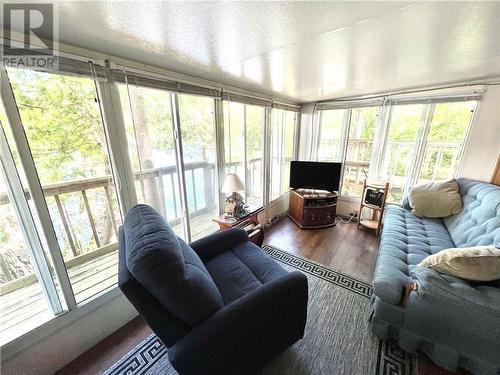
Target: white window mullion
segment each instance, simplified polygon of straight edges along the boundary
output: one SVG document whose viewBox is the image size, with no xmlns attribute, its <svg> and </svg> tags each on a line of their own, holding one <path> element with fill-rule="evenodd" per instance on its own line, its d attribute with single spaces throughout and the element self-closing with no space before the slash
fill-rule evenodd
<svg viewBox="0 0 500 375">
<path fill-rule="evenodd" d="M 432 123 L 432 121 L 435 109 L 435 105 L 434 103 L 427 106 L 422 124 L 417 135 L 417 146 L 416 150 L 415 155 L 411 162 L 412 169 L 407 186 L 406 193 L 417 183 L 421 172 L 421 168 L 424 160 L 427 147 L 427 142 Z"/>
<path fill-rule="evenodd" d="M 349 134 L 350 126 L 352 115 L 352 109 L 350 109 L 345 111 L 342 127 L 341 132 L 339 144 L 338 157 L 337 159 L 340 161 L 345 162 L 346 158 L 347 150 L 347 146 Z"/>
<path fill-rule="evenodd" d="M 270 173 L 272 160 L 271 149 L 271 133 L 272 109 L 266 106 L 264 114 L 263 146 L 264 150 L 263 159 L 263 166 L 264 172 L 262 180 L 263 185 L 263 189 L 265 212 L 265 220 L 268 221 L 270 217 L 269 212 L 269 206 L 271 198 L 271 182 Z"/>
<path fill-rule="evenodd" d="M 283 170 L 283 166 L 286 158 L 285 155 L 285 144 L 286 122 L 286 112 L 281 110 L 281 123 L 280 130 L 281 132 L 279 138 L 280 140 L 278 150 L 279 148 L 279 175 L 278 196 L 278 200 L 282 195 Z"/>
<path fill-rule="evenodd" d="M 312 152 L 312 160 L 314 161 L 318 161 L 319 156 L 319 152 L 321 141 L 323 122 L 323 115 L 324 111 L 320 110 L 322 111 L 317 111 L 319 112 L 319 116 L 317 116 L 317 120 L 316 125 L 313 121 L 313 134 L 314 143 L 315 147 L 313 147 Z M 317 131 L 314 131 L 315 127 Z"/>
<path fill-rule="evenodd" d="M 224 128 L 224 124 L 223 101 L 220 99 L 214 99 L 214 115 L 215 131 L 216 153 L 216 162 L 217 166 L 216 171 L 216 185 L 218 201 L 219 214 L 223 214 L 224 208 L 224 203 L 226 198 L 224 193 L 221 192 L 222 187 L 226 175 L 225 160 L 225 147 Z"/>
<path fill-rule="evenodd" d="M 133 172 L 128 151 L 128 144 L 119 91 L 115 83 L 113 83 L 111 74 L 108 72 L 108 78 L 106 82 L 96 80 L 96 87 L 99 98 L 100 108 L 106 135 L 108 150 L 110 156 L 113 176 L 117 189 L 121 212 L 124 217 L 130 208 L 138 203 Z"/>
<path fill-rule="evenodd" d="M 457 166 L 455 167 L 455 171 L 453 177 L 455 178 L 460 175 L 461 175 L 463 162 L 463 156 L 468 145 L 471 131 L 472 128 L 476 122 L 477 117 L 476 116 L 479 111 L 479 107 L 480 107 L 482 102 L 476 101 L 474 108 L 470 117 L 465 136 L 461 147 L 458 154 L 457 159 L 459 161 Z"/>
<path fill-rule="evenodd" d="M 339 183 L 339 188 L 338 193 L 341 194 L 344 177 L 345 167 L 346 169 L 347 153 L 348 141 L 351 121 L 352 115 L 352 108 L 345 111 L 343 123 L 342 128 L 341 141 L 340 143 L 342 147 L 339 161 L 340 160 L 342 164 L 341 173 Z"/>
<path fill-rule="evenodd" d="M 426 132 L 427 124 L 430 124 L 430 120 L 432 119 L 432 115 L 428 104 L 422 111 L 419 128 L 417 134 L 413 150 L 406 173 L 404 181 L 403 199 L 407 196 L 409 191 L 413 185 L 415 180 L 418 176 L 419 169 L 417 167 L 418 160 L 422 151 L 425 151 L 425 141 L 424 137 Z M 429 114 L 431 114 L 431 118 L 429 121 Z"/>
<path fill-rule="evenodd" d="M 189 217 L 189 209 L 187 196 L 186 181 L 185 177 L 183 153 L 181 132 L 179 111 L 178 94 L 172 93 L 171 96 L 171 106 L 173 126 L 173 132 L 175 143 L 176 162 L 179 182 L 179 186 L 181 193 L 182 219 L 186 243 L 187 242 L 191 242 L 191 231 Z"/>
<path fill-rule="evenodd" d="M 244 183 L 246 188 L 245 191 L 245 202 L 249 201 L 248 200 L 249 184 L 248 185 L 249 179 L 249 170 L 247 170 L 247 163 L 248 159 L 247 152 L 247 106 L 243 104 L 243 163 Z"/>
<path fill-rule="evenodd" d="M 62 292 L 67 305 L 68 309 L 72 310 L 76 308 L 76 301 L 74 295 L 53 225 L 45 198 L 32 156 L 12 89 L 6 71 L 3 67 L 0 71 L 0 91 L 6 114 L 10 124 L 13 136 L 26 177 L 28 185 L 45 237 L 54 266 L 55 273 L 60 283 Z"/>
<path fill-rule="evenodd" d="M 384 105 L 380 112 L 381 114 L 379 122 L 379 131 L 376 137 L 376 142 L 373 146 L 372 156 L 375 160 L 374 177 L 381 178 L 387 178 L 386 167 L 385 159 L 389 134 L 389 129 L 391 121 L 392 115 L 393 106 L 389 105 L 388 106 Z"/>
<path fill-rule="evenodd" d="M 301 127 L 302 126 L 300 112 L 296 112 L 298 113 L 295 113 L 294 126 L 294 144 L 293 159 L 291 160 L 298 160 L 299 152 L 300 137 Z"/>
</svg>

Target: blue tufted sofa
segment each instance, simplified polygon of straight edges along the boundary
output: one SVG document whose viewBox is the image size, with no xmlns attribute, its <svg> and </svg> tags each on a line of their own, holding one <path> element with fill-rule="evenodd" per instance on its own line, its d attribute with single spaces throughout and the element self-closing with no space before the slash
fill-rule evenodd
<svg viewBox="0 0 500 375">
<path fill-rule="evenodd" d="M 500 248 L 500 186 L 467 179 L 457 179 L 463 202 L 463 210 L 458 214 L 442 219 L 419 218 L 413 215 L 406 202 L 402 207 L 391 205 L 387 206 L 373 284 L 371 327 L 374 333 L 383 340 L 395 339 L 404 350 L 414 353 L 420 349 L 441 367 L 454 371 L 459 367 L 476 374 L 500 374 L 500 280 L 489 283 L 474 283 L 453 277 L 439 274 L 431 270 L 416 265 L 426 257 L 447 248 L 492 245 Z M 406 287 L 414 282 L 417 288 L 405 296 Z"/>
</svg>

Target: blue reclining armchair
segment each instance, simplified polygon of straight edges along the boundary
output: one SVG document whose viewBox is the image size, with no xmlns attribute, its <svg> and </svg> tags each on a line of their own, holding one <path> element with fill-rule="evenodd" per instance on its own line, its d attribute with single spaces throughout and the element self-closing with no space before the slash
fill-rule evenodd
<svg viewBox="0 0 500 375">
<path fill-rule="evenodd" d="M 218 232 L 188 245 L 177 237 L 166 221 L 152 207 L 145 205 L 138 205 L 130 209 L 120 230 L 119 245 L 119 287 L 168 349 L 168 357 L 173 367 L 181 374 L 241 374 L 252 373 L 272 358 L 303 337 L 307 312 L 308 288 L 306 276 L 299 272 L 287 272 L 259 248 L 249 241 L 247 234 L 243 229 L 234 229 Z"/>
</svg>

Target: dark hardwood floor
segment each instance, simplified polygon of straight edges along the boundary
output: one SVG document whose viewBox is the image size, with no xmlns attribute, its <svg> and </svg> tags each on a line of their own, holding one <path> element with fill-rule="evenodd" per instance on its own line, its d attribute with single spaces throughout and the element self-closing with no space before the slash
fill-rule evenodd
<svg viewBox="0 0 500 375">
<path fill-rule="evenodd" d="M 372 281 L 373 272 L 377 256 L 379 240 L 372 231 L 365 229 L 358 229 L 355 222 L 344 224 L 339 221 L 336 227 L 316 230 L 300 230 L 289 218 L 283 218 L 266 232 L 266 237 L 264 242 L 297 255 L 305 257 L 337 270 L 368 282 Z M 106 338 L 62 369 L 56 373 L 62 375 L 89 374 L 87 375 L 101 374 L 152 333 L 150 329 L 141 317 L 137 317 Z M 449 372 L 440 368 L 430 361 L 424 354 L 419 353 L 419 375 L 454 375 Z M 465 372 L 460 371 L 456 374 L 465 375 Z"/>
<path fill-rule="evenodd" d="M 74 375 L 78 374 L 93 375 L 101 374 L 109 368 L 131 350 L 152 333 L 151 329 L 147 326 L 144 320 L 140 316 L 135 318 L 100 342 L 76 359 L 55 374 Z"/>
<path fill-rule="evenodd" d="M 358 230 L 355 223 L 343 224 L 339 222 L 334 228 L 300 230 L 287 216 L 271 227 L 266 233 L 265 243 L 310 259 L 337 270 L 368 282 L 372 280 L 373 271 L 377 255 L 378 239 L 372 231 Z M 58 375 L 93 374 L 101 374 L 148 336 L 152 332 L 141 317 L 137 317 L 99 343 L 59 371 Z"/>
<path fill-rule="evenodd" d="M 264 242 L 292 253 L 315 261 L 339 271 L 368 282 L 372 281 L 373 272 L 377 256 L 379 238 L 375 236 L 374 232 L 363 228 L 359 229 L 354 221 L 346 225 L 337 220 L 338 224 L 334 227 L 322 229 L 301 229 L 287 217 L 282 219 L 268 231 Z"/>
</svg>

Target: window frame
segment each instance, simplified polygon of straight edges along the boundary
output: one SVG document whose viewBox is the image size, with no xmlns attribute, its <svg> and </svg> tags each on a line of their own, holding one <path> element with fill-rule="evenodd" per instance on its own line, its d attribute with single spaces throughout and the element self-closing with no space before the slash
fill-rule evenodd
<svg viewBox="0 0 500 375">
<path fill-rule="evenodd" d="M 51 219 L 48 207 L 42 188 L 24 129 L 13 91 L 5 67 L 0 67 L 0 83 L 1 97 L 10 128 L 19 154 L 20 161 L 25 173 L 28 186 L 44 233 L 54 266 L 54 271 L 58 279 L 66 305 L 69 311 L 76 309 L 77 305 L 69 277 L 62 254 Z"/>
<path fill-rule="evenodd" d="M 351 124 L 353 110 L 357 108 L 370 107 L 378 107 L 378 111 L 373 140 L 368 178 L 383 178 L 384 159 L 386 154 L 393 111 L 399 105 L 423 104 L 422 114 L 416 139 L 411 152 L 409 167 L 405 176 L 405 185 L 402 200 L 406 197 L 409 191 L 418 181 L 423 164 L 428 143 L 428 139 L 436 106 L 441 103 L 475 102 L 458 156 L 458 162 L 453 173 L 454 179 L 460 171 L 464 153 L 468 143 L 471 130 L 474 125 L 476 116 L 481 103 L 481 96 L 476 95 L 462 96 L 442 98 L 442 97 L 408 100 L 392 100 L 357 105 L 354 101 L 348 106 L 344 104 L 336 106 L 332 105 L 324 105 L 315 110 L 315 130 L 313 134 L 315 149 L 312 150 L 312 160 L 319 161 L 319 149 L 321 140 L 322 118 L 322 112 L 326 110 L 345 110 L 341 143 L 343 147 L 341 160 L 342 164 L 339 189 L 339 195 L 342 191 L 346 162 L 347 149 L 349 141 L 349 131 Z M 352 200 L 358 200 L 362 197 L 354 196 L 340 195 L 341 199 Z M 393 202 L 397 204 L 401 202 Z"/>
<path fill-rule="evenodd" d="M 45 337 L 82 318 L 88 313 L 109 303 L 121 295 L 117 283 L 76 304 L 75 298 L 66 267 L 49 212 L 18 109 L 16 100 L 4 66 L 0 70 L 0 83 L 1 95 L 10 128 L 13 134 L 16 147 L 19 152 L 21 165 L 25 173 L 36 211 L 41 223 L 38 233 L 44 235 L 64 300 L 67 309 L 52 319 L 8 342 L 2 347 L 6 359 L 37 341 L 37 337 Z M 122 216 L 137 203 L 137 194 L 134 184 L 133 172 L 128 147 L 126 130 L 117 83 L 122 83 L 116 69 L 97 65 L 85 59 L 79 62 L 90 69 L 84 70 L 67 71 L 61 70 L 46 72 L 63 75 L 79 75 L 94 80 L 96 95 L 105 136 L 107 149 L 118 200 L 119 209 Z M 263 203 L 267 219 L 270 205 L 269 192 L 269 142 L 268 135 L 273 108 L 294 112 L 292 161 L 296 159 L 298 151 L 298 133 L 299 107 L 295 105 L 279 104 L 267 99 L 253 101 L 253 97 L 241 95 L 241 99 L 243 103 L 264 108 L 263 140 L 262 183 Z M 189 95 L 199 95 L 212 98 L 214 102 L 213 110 L 215 129 L 216 155 L 216 183 L 219 211 L 223 210 L 223 198 L 220 190 L 224 175 L 224 131 L 222 103 L 223 97 L 220 89 L 211 89 L 199 94 L 184 92 Z M 182 156 L 182 141 L 180 137 L 180 124 L 178 119 L 173 135 L 180 140 L 175 153 Z M 177 82 L 172 92 L 165 86 L 160 87 L 169 93 L 174 101 L 182 90 Z M 162 75 L 155 77 L 156 82 L 167 82 L 168 78 Z M 149 87 L 147 78 L 144 86 Z M 185 189 L 185 183 L 179 184 Z"/>
<path fill-rule="evenodd" d="M 0 127 L 0 172 L 5 180 L 9 201 L 16 216 L 19 226 L 24 238 L 28 256 L 33 265 L 35 275 L 40 286 L 44 294 L 47 306 L 54 316 L 62 314 L 65 310 L 60 300 L 54 280 L 50 271 L 49 262 L 45 255 L 44 249 L 37 230 L 23 187 L 16 168 L 15 162 L 11 153 L 3 127 Z"/>
</svg>

